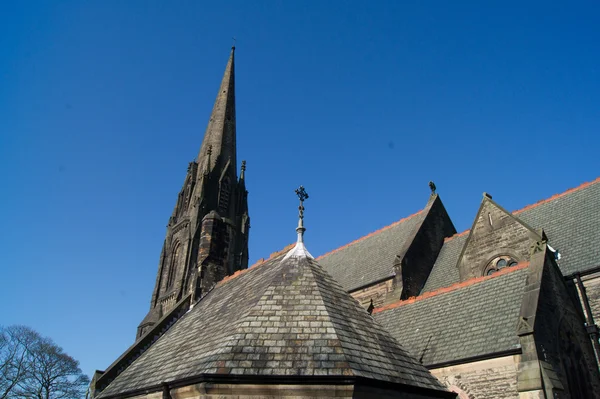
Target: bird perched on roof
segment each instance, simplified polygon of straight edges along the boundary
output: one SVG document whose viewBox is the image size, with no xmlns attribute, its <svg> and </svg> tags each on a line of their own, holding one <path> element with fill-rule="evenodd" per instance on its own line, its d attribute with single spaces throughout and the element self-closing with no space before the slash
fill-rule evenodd
<svg viewBox="0 0 600 399">
<path fill-rule="evenodd" d="M 431 190 L 432 194 L 435 194 L 436 190 L 436 187 L 433 181 L 430 181 L 429 184 L 429 186 Z"/>
</svg>

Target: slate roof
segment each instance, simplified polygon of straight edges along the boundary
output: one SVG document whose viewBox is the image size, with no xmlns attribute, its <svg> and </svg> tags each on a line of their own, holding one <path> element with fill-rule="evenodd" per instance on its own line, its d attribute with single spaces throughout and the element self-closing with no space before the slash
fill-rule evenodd
<svg viewBox="0 0 600 399">
<path fill-rule="evenodd" d="M 357 288 L 387 277 L 392 277 L 394 272 L 393 267 L 396 255 L 400 254 L 405 244 L 415 231 L 426 215 L 423 210 L 391 225 L 317 258 L 319 262 L 327 272 L 333 276 L 346 290 L 351 291 Z"/>
<path fill-rule="evenodd" d="M 520 219 L 534 228 L 543 228 L 547 235 L 551 246 L 560 252 L 561 258 L 558 262 L 561 271 L 566 275 L 586 270 L 600 265 L 600 177 L 590 183 L 584 184 L 579 187 L 554 197 L 541 203 L 513 213 Z"/>
<path fill-rule="evenodd" d="M 439 381 L 401 347 L 316 261 L 306 258 L 291 258 L 281 262 L 281 256 L 222 281 L 124 371 L 109 384 L 99 397 L 108 397 L 204 374 L 233 375 L 254 375 L 351 376 L 408 385 L 415 387 L 446 391 Z"/>
<path fill-rule="evenodd" d="M 459 281 L 460 280 L 459 271 L 456 266 L 461 252 L 468 236 L 468 233 L 445 241 L 436 260 L 428 278 L 423 288 L 421 293 L 434 291 L 440 288 L 447 287 Z"/>
<path fill-rule="evenodd" d="M 563 274 L 567 275 L 600 266 L 600 209 L 600 178 L 589 183 L 585 183 L 580 186 L 512 213 L 516 217 L 535 229 L 543 228 L 549 239 L 549 244 L 560 252 L 562 258 L 557 262 Z M 459 277 L 457 268 L 458 258 L 468 236 L 468 230 L 450 239 L 446 240 L 423 289 L 422 293 L 433 291 L 442 287 L 446 287 L 459 281 Z"/>
<path fill-rule="evenodd" d="M 374 316 L 382 325 L 418 359 L 422 358 L 423 364 L 429 367 L 437 364 L 518 349 L 519 345 L 516 330 L 528 269 L 525 265 L 507 269 L 502 273 L 465 282 L 440 292 L 397 303 L 397 307 L 376 309 Z"/>
</svg>

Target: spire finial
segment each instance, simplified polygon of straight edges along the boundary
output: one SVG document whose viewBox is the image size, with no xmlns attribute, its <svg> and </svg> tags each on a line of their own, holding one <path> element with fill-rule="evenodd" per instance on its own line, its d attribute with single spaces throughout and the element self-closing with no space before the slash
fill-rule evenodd
<svg viewBox="0 0 600 399">
<path fill-rule="evenodd" d="M 235 36 L 233 37 L 232 38 L 233 41 L 232 46 L 232 50 L 235 50 L 236 46 L 235 48 L 236 40 Z"/>
<path fill-rule="evenodd" d="M 290 250 L 283 260 L 285 260 L 291 257 L 297 258 L 304 257 L 314 259 L 304 246 L 303 237 L 305 230 L 303 223 L 304 213 L 304 209 L 303 202 L 309 197 L 304 187 L 300 186 L 295 192 L 301 202 L 298 208 L 299 212 L 299 218 L 298 225 L 296 229 L 297 235 L 297 242 L 294 248 Z"/>
<path fill-rule="evenodd" d="M 242 160 L 241 167 L 240 180 L 244 180 L 245 178 L 246 165 L 246 161 L 244 160 Z"/>
<path fill-rule="evenodd" d="M 304 187 L 302 185 L 294 191 L 300 200 L 300 204 L 298 208 L 299 212 L 299 219 L 298 226 L 296 230 L 298 233 L 298 238 L 301 243 L 303 240 L 303 236 L 305 229 L 303 225 L 304 212 L 304 208 L 303 203 L 309 197 Z"/>
</svg>

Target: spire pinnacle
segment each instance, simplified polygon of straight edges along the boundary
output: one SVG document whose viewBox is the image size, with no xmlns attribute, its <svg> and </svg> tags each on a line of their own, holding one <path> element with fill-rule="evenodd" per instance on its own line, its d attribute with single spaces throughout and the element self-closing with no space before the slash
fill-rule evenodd
<svg viewBox="0 0 600 399">
<path fill-rule="evenodd" d="M 240 180 L 244 180 L 245 178 L 246 165 L 246 161 L 244 160 L 243 159 L 241 165 Z"/>
<path fill-rule="evenodd" d="M 234 166 L 236 163 L 236 123 L 235 100 L 235 70 L 234 56 L 235 46 L 232 47 L 230 54 L 216 99 L 210 117 L 199 153 L 198 158 L 198 163 L 201 170 L 206 170 L 211 171 L 221 159 L 225 163 L 229 158 Z M 212 157 L 206 157 L 207 148 L 212 145 Z"/>
<path fill-rule="evenodd" d="M 303 237 L 306 230 L 303 223 L 304 215 L 304 208 L 303 204 L 305 200 L 309 198 L 309 197 L 303 186 L 300 187 L 294 191 L 300 200 L 300 204 L 298 208 L 299 212 L 299 216 L 298 225 L 296 229 L 297 235 L 297 241 L 295 247 L 287 253 L 283 260 L 284 261 L 290 258 L 307 258 L 314 259 L 312 255 L 308 251 L 304 245 Z"/>
</svg>

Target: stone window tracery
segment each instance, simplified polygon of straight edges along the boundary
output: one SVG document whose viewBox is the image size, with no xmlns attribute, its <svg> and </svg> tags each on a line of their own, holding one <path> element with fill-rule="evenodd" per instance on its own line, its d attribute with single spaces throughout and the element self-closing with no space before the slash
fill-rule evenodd
<svg viewBox="0 0 600 399">
<path fill-rule="evenodd" d="M 502 255 L 496 257 L 490 261 L 486 267 L 484 272 L 484 276 L 488 276 L 504 268 L 508 267 L 512 267 L 517 265 L 519 262 L 509 255 Z"/>
<path fill-rule="evenodd" d="M 175 249 L 173 251 L 171 258 L 167 281 L 167 289 L 171 287 L 173 284 L 175 276 L 175 272 L 178 264 L 179 258 L 179 252 L 180 245 L 176 245 Z"/>
<path fill-rule="evenodd" d="M 225 212 L 228 208 L 229 204 L 230 190 L 231 190 L 230 185 L 230 181 L 228 177 L 225 177 L 221 183 L 220 191 L 219 196 L 219 208 L 220 212 Z"/>
</svg>

